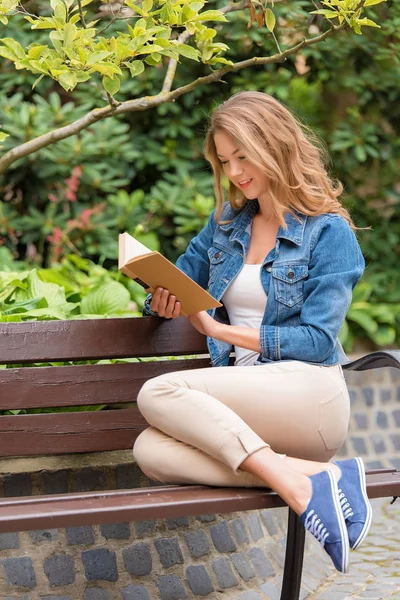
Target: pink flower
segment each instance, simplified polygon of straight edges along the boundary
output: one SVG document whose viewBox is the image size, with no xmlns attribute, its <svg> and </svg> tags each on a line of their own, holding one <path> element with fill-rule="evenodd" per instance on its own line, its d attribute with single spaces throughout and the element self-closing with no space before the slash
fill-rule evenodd
<svg viewBox="0 0 400 600">
<path fill-rule="evenodd" d="M 51 244 L 56 245 L 60 245 L 61 241 L 62 241 L 63 235 L 62 231 L 58 226 L 53 228 L 53 233 L 47 237 L 48 240 Z"/>
<path fill-rule="evenodd" d="M 53 194 L 51 192 L 48 196 L 48 198 L 51 202 L 58 203 L 58 198 Z"/>
</svg>

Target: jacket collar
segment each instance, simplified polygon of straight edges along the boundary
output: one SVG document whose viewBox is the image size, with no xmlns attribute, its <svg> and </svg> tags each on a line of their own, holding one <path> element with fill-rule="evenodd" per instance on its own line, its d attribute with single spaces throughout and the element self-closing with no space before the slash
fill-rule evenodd
<svg viewBox="0 0 400 600">
<path fill-rule="evenodd" d="M 284 218 L 287 228 L 280 226 L 278 231 L 277 238 L 282 239 L 286 239 L 299 246 L 303 243 L 304 231 L 307 219 L 306 215 L 296 211 L 294 215 L 287 211 Z M 233 229 L 229 239 L 240 239 L 242 235 L 252 221 L 259 207 L 258 200 L 250 200 L 245 206 L 234 218 L 232 222 L 220 226 L 223 230 L 228 231 Z"/>
</svg>

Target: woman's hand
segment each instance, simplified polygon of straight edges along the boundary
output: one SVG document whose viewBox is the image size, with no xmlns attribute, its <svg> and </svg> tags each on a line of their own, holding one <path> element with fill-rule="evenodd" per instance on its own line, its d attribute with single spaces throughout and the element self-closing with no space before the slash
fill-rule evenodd
<svg viewBox="0 0 400 600">
<path fill-rule="evenodd" d="M 180 302 L 176 300 L 176 296 L 170 295 L 168 290 L 158 287 L 152 296 L 150 307 L 152 311 L 157 312 L 160 317 L 171 318 L 179 318 L 181 311 L 181 306 Z"/>
<path fill-rule="evenodd" d="M 191 324 L 201 333 L 208 336 L 212 337 L 216 337 L 217 335 L 218 328 L 220 324 L 216 321 L 205 311 L 199 311 L 201 312 L 194 313 L 188 317 Z"/>
</svg>

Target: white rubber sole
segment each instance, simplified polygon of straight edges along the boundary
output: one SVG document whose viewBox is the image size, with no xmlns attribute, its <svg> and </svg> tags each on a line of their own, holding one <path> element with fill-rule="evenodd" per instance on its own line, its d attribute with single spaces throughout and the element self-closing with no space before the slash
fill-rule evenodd
<svg viewBox="0 0 400 600">
<path fill-rule="evenodd" d="M 364 464 L 361 457 L 354 458 L 356 459 L 358 466 L 358 470 L 360 481 L 360 485 L 365 503 L 367 508 L 367 516 L 366 521 L 362 530 L 359 536 L 355 542 L 351 547 L 354 551 L 358 548 L 364 540 L 368 533 L 372 520 L 372 508 L 367 494 L 366 485 L 366 480 Z"/>
<path fill-rule="evenodd" d="M 349 548 L 350 550 L 346 522 L 341 508 L 338 490 L 337 482 L 334 476 L 330 470 L 326 472 L 328 472 L 330 479 L 332 491 L 332 495 L 334 502 L 337 517 L 340 528 L 342 545 L 343 550 L 342 565 L 341 572 L 345 574 L 348 572 L 349 566 Z"/>
</svg>

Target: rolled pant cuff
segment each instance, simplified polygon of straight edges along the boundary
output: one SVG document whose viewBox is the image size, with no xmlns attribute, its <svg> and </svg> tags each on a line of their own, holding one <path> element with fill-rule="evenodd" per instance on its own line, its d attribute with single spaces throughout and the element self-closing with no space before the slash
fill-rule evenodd
<svg viewBox="0 0 400 600">
<path fill-rule="evenodd" d="M 243 461 L 257 451 L 263 448 L 269 448 L 270 446 L 255 433 L 251 429 L 237 433 L 232 433 L 228 440 L 223 444 L 219 451 L 220 461 L 231 467 L 236 472 Z"/>
</svg>

